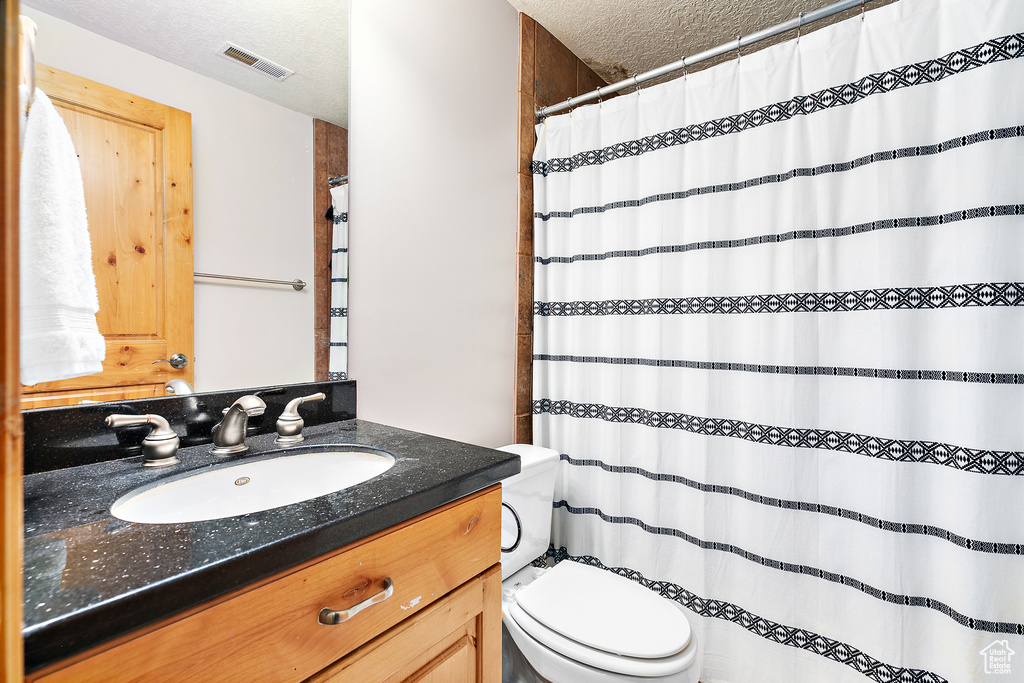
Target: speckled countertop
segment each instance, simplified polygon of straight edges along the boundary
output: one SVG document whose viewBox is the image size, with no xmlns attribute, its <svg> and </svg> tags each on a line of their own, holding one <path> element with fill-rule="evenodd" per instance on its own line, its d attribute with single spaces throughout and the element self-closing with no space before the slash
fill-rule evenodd
<svg viewBox="0 0 1024 683">
<path fill-rule="evenodd" d="M 519 456 L 355 419 L 305 428 L 305 446 L 319 444 L 362 444 L 384 449 L 395 456 L 396 464 L 382 475 L 349 489 L 285 507 L 224 519 L 190 523 L 149 525 L 122 521 L 110 515 L 110 503 L 139 486 L 186 471 L 223 463 L 237 464 L 248 458 L 279 449 L 272 433 L 248 437 L 250 453 L 226 459 L 209 455 L 209 444 L 179 450 L 180 465 L 155 469 L 141 467 L 141 456 L 31 474 L 25 477 L 24 626 L 26 671 L 35 669 L 335 549 L 484 488 L 519 471 Z"/>
</svg>

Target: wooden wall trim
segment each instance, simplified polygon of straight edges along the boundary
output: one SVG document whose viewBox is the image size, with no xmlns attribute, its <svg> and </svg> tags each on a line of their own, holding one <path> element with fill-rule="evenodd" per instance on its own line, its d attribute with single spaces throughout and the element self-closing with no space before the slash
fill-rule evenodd
<svg viewBox="0 0 1024 683">
<path fill-rule="evenodd" d="M 314 270 L 313 282 L 314 296 L 314 381 L 325 381 L 328 377 L 330 326 L 331 251 L 333 236 L 333 223 L 324 217 L 331 205 L 328 178 L 348 174 L 348 131 L 344 128 L 314 118 L 314 175 L 313 198 Z"/>
<path fill-rule="evenodd" d="M 314 381 L 326 381 L 329 353 L 330 260 L 329 252 L 332 236 L 332 227 L 324 217 L 330 204 L 329 191 L 326 190 L 328 177 L 327 166 L 327 122 L 314 119 L 314 175 L 313 198 L 314 270 L 313 280 L 314 300 Z"/>
<path fill-rule="evenodd" d="M 535 145 L 535 110 L 593 90 L 607 84 L 601 78 L 544 28 L 527 15 L 519 13 L 519 118 L 518 149 L 517 296 L 514 435 L 516 443 L 532 443 L 533 319 L 533 272 L 534 262 L 533 211 L 533 179 L 530 166 Z"/>
<path fill-rule="evenodd" d="M 530 165 L 535 144 L 534 119 L 536 70 L 535 63 L 536 22 L 527 15 L 519 13 L 520 35 L 518 100 L 519 104 L 518 149 L 517 284 L 517 312 L 515 328 L 515 362 L 514 439 L 516 443 L 532 443 L 532 372 L 533 234 L 533 189 Z"/>
<path fill-rule="evenodd" d="M 0 287 L 0 411 L 3 419 L 0 423 L 0 505 L 3 515 L 0 531 L 0 683 L 22 682 L 23 671 L 22 622 L 22 536 L 23 532 L 22 497 L 22 420 L 20 410 L 18 236 L 18 212 L 19 182 L 17 64 L 19 4 L 17 0 L 0 0 L 3 22 L 2 56 L 0 60 L 3 88 L 3 102 L 0 108 L 0 135 L 3 150 L 0 164 Z"/>
</svg>

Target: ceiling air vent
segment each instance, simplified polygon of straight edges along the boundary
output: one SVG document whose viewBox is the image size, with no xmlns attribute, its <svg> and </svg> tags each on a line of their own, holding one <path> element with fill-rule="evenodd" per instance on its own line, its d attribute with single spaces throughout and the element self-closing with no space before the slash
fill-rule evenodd
<svg viewBox="0 0 1024 683">
<path fill-rule="evenodd" d="M 295 72 L 229 43 L 225 43 L 219 50 L 218 54 L 245 65 L 281 82 Z"/>
</svg>

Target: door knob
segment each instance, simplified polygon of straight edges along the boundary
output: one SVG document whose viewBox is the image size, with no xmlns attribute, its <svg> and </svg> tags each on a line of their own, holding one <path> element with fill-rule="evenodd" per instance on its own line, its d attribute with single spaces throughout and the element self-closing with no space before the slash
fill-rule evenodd
<svg viewBox="0 0 1024 683">
<path fill-rule="evenodd" d="M 168 363 L 175 369 L 181 369 L 187 366 L 189 361 L 187 356 L 181 353 L 175 353 L 168 359 L 160 359 L 153 361 L 153 364 L 164 362 Z"/>
</svg>

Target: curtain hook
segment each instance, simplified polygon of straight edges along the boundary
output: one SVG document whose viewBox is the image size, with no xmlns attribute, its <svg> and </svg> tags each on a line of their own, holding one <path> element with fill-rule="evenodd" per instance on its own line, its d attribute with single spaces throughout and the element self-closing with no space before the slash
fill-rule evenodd
<svg viewBox="0 0 1024 683">
<path fill-rule="evenodd" d="M 866 1 L 868 0 L 862 0 L 861 3 L 861 17 L 862 21 L 864 20 L 866 8 Z"/>
<path fill-rule="evenodd" d="M 638 80 L 638 76 L 640 75 L 635 73 L 632 78 L 636 92 L 639 93 L 640 89 L 640 84 Z"/>
<path fill-rule="evenodd" d="M 804 12 L 800 12 L 798 18 L 798 22 L 796 39 L 798 43 L 801 36 L 801 32 L 803 20 Z"/>
<path fill-rule="evenodd" d="M 741 40 L 742 36 L 738 35 L 737 38 L 737 49 L 736 47 L 737 55 L 737 62 L 739 62 L 742 56 L 741 49 Z"/>
</svg>

